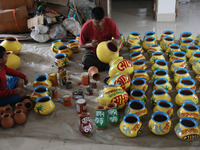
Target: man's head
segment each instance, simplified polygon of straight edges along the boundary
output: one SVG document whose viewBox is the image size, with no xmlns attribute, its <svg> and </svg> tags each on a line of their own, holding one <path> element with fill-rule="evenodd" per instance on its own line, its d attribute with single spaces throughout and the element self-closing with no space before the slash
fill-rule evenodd
<svg viewBox="0 0 200 150">
<path fill-rule="evenodd" d="M 5 65 L 7 61 L 7 54 L 5 48 L 2 46 L 0 46 L 0 66 Z"/>
<path fill-rule="evenodd" d="M 92 21 L 95 27 L 98 28 L 102 29 L 103 27 L 105 14 L 103 8 L 101 7 L 96 7 L 92 9 L 91 18 L 92 16 Z"/>
</svg>

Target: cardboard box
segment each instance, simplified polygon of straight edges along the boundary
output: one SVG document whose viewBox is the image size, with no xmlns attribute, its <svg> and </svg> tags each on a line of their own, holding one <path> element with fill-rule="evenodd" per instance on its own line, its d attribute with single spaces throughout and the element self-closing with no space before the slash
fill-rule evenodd
<svg viewBox="0 0 200 150">
<path fill-rule="evenodd" d="M 0 27 L 0 31 L 3 33 L 18 33 L 27 32 L 29 31 L 27 27 L 28 14 L 27 9 L 25 5 L 24 5 L 14 9 L 0 10 L 0 21 L 1 19 Z"/>
</svg>

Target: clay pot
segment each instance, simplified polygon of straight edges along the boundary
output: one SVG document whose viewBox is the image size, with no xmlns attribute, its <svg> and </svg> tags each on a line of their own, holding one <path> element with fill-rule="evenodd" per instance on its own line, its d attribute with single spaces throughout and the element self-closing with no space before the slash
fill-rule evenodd
<svg viewBox="0 0 200 150">
<path fill-rule="evenodd" d="M 15 110 L 22 109 L 24 113 L 27 113 L 27 108 L 26 108 L 24 103 L 23 102 L 19 102 L 15 104 L 15 108 L 16 106 Z"/>
<path fill-rule="evenodd" d="M 20 125 L 25 123 L 26 119 L 27 118 L 25 113 L 24 113 L 22 109 L 17 109 L 16 111 L 15 109 L 14 116 L 14 120 L 17 124 L 21 124 Z"/>
<path fill-rule="evenodd" d="M 90 113 L 88 112 L 83 113 L 79 114 L 80 120 L 79 130 L 84 136 L 88 136 L 92 134 L 92 125 L 90 121 Z"/>
<path fill-rule="evenodd" d="M 9 128 L 13 127 L 14 123 L 14 122 L 13 118 L 12 118 L 10 113 L 4 113 L 2 116 L 1 124 L 3 128 Z"/>
<path fill-rule="evenodd" d="M 15 116 L 14 115 L 14 113 L 11 106 L 9 104 L 5 106 L 3 111 L 4 113 L 8 113 L 11 114 L 11 117 Z"/>
<path fill-rule="evenodd" d="M 25 106 L 27 109 L 27 110 L 31 110 L 33 106 L 33 104 L 31 100 L 29 99 L 24 99 L 23 102 Z"/>
<path fill-rule="evenodd" d="M 94 79 L 92 80 L 96 80 L 96 81 L 100 79 L 100 75 L 97 67 L 93 66 L 91 66 L 88 70 L 89 75 Z"/>
</svg>

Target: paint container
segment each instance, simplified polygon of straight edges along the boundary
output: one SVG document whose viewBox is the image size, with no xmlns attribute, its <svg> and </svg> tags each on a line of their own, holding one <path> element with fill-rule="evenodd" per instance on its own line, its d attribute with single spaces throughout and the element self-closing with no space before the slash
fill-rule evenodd
<svg viewBox="0 0 200 150">
<path fill-rule="evenodd" d="M 88 72 L 83 72 L 81 75 L 81 81 L 82 85 L 89 85 L 89 76 Z"/>
<path fill-rule="evenodd" d="M 82 113 L 87 112 L 86 105 L 86 100 L 84 99 L 78 99 L 76 102 L 76 109 L 78 114 Z"/>
<path fill-rule="evenodd" d="M 78 91 L 73 91 L 72 94 L 72 98 L 75 99 L 75 96 L 78 95 Z"/>
<path fill-rule="evenodd" d="M 82 99 L 84 98 L 84 94 L 79 94 L 75 96 L 74 97 L 75 100 Z"/>
<path fill-rule="evenodd" d="M 89 86 L 86 90 L 86 94 L 89 95 L 93 95 L 93 89 L 90 87 Z"/>
<path fill-rule="evenodd" d="M 67 94 L 63 96 L 63 102 L 64 106 L 70 106 L 71 104 L 71 96 L 68 94 Z"/>
<path fill-rule="evenodd" d="M 58 97 L 57 88 L 55 87 L 51 87 L 51 89 L 50 90 L 52 91 L 50 91 L 51 95 L 52 99 L 53 99 Z"/>
<path fill-rule="evenodd" d="M 52 86 L 57 86 L 58 84 L 57 78 L 57 74 L 55 73 L 49 73 L 48 75 L 48 79 L 52 82 Z"/>
<path fill-rule="evenodd" d="M 67 89 L 71 89 L 72 87 L 72 82 L 71 81 L 67 81 L 66 83 L 66 87 Z"/>
</svg>

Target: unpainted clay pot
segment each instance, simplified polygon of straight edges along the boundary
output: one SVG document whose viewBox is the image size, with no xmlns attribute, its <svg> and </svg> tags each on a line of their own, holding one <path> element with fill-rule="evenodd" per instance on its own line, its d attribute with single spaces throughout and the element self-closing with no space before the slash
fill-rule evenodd
<svg viewBox="0 0 200 150">
<path fill-rule="evenodd" d="M 33 108 L 33 104 L 31 100 L 29 99 L 24 99 L 23 102 L 24 104 L 27 109 L 27 110 L 31 110 Z"/>
<path fill-rule="evenodd" d="M 22 109 L 25 114 L 27 113 L 27 108 L 26 108 L 24 103 L 23 102 L 19 102 L 15 104 L 15 108 L 16 106 L 15 110 Z"/>
<path fill-rule="evenodd" d="M 25 113 L 24 113 L 22 109 L 17 109 L 16 111 L 15 109 L 14 116 L 14 120 L 17 124 L 21 124 L 20 125 L 25 123 L 26 122 L 26 118 L 27 118 Z"/>
<path fill-rule="evenodd" d="M 89 75 L 93 78 L 93 80 L 99 81 L 98 80 L 100 79 L 100 75 L 97 67 L 93 66 L 91 66 L 88 70 Z"/>
<path fill-rule="evenodd" d="M 12 118 L 10 113 L 4 113 L 2 116 L 1 124 L 3 128 L 9 128 L 13 127 L 14 123 L 14 122 L 13 118 Z"/>
</svg>

